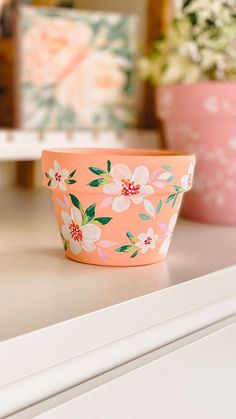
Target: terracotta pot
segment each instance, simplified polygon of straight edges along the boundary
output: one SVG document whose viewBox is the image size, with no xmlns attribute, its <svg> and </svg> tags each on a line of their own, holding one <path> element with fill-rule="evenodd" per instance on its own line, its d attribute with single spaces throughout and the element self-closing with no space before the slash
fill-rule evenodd
<svg viewBox="0 0 236 419">
<path fill-rule="evenodd" d="M 44 150 L 42 157 L 42 165 L 44 176 L 44 184 L 51 189 L 60 232 L 64 245 L 66 256 L 80 262 L 102 265 L 129 266 L 149 264 L 163 260 L 166 256 L 184 192 L 190 189 L 192 180 L 195 159 L 192 155 L 158 151 L 117 149 L 71 149 Z"/>
<path fill-rule="evenodd" d="M 157 91 L 157 114 L 163 123 L 166 142 L 169 148 L 196 154 L 197 160 L 195 177 L 192 191 L 186 197 L 183 207 L 183 215 L 189 218 L 206 222 L 236 225 L 236 83 L 207 82 L 188 85 L 173 85 L 159 87 Z"/>
</svg>

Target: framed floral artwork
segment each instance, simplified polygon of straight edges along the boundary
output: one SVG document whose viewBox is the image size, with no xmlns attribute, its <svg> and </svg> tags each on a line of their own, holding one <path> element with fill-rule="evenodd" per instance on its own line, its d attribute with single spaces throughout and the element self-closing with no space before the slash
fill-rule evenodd
<svg viewBox="0 0 236 419">
<path fill-rule="evenodd" d="M 21 6 L 19 11 L 18 28 L 18 50 L 19 54 L 18 89 L 18 126 L 27 129 L 42 129 L 46 128 L 57 129 L 103 127 L 101 128 L 128 128 L 136 125 L 136 107 L 134 65 L 134 61 L 136 53 L 136 41 L 137 19 L 135 15 L 128 15 L 113 13 L 82 11 L 74 9 Z"/>
</svg>

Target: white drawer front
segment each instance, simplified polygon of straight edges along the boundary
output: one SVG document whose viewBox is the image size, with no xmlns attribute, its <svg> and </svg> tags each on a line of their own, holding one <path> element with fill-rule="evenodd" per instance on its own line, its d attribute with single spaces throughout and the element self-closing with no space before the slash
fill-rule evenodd
<svg viewBox="0 0 236 419">
<path fill-rule="evenodd" d="M 36 415 L 24 414 L 17 416 L 24 418 L 35 417 L 39 419 L 169 419 L 236 419 L 236 400 L 235 396 L 236 382 L 236 365 L 235 361 L 236 347 L 236 323 L 235 323 L 175 351 L 94 389 L 61 404 Z"/>
</svg>

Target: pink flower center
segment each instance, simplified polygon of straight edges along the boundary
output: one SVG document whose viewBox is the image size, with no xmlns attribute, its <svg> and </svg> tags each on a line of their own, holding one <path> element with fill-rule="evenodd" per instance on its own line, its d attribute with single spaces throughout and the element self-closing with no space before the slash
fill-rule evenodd
<svg viewBox="0 0 236 419">
<path fill-rule="evenodd" d="M 135 182 L 128 179 L 129 180 L 122 180 L 122 189 L 121 194 L 126 196 L 130 196 L 139 194 L 140 192 L 140 187 L 142 187 L 138 184 L 135 184 Z"/>
<path fill-rule="evenodd" d="M 146 245 L 150 245 L 150 244 L 152 240 L 152 238 L 151 237 L 147 237 L 144 242 Z"/>
<path fill-rule="evenodd" d="M 72 237 L 75 241 L 82 241 L 83 237 L 82 231 L 80 229 L 78 225 L 74 223 L 74 222 L 73 220 L 69 226 L 70 232 L 70 233 Z"/>
<path fill-rule="evenodd" d="M 55 180 L 59 182 L 61 181 L 61 174 L 57 172 L 55 174 Z"/>
</svg>

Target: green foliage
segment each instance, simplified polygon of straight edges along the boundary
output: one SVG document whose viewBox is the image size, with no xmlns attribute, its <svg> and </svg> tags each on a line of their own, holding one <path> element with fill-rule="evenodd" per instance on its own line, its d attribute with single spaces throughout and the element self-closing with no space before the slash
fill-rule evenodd
<svg viewBox="0 0 236 419">
<path fill-rule="evenodd" d="M 97 175 L 106 174 L 106 172 L 102 169 L 95 167 L 89 167 L 89 170 L 93 173 Z"/>
<path fill-rule="evenodd" d="M 95 179 L 88 183 L 88 186 L 95 187 L 99 187 L 107 183 L 106 179 L 102 178 L 98 178 L 100 179 Z"/>
<path fill-rule="evenodd" d="M 136 240 L 133 234 L 132 234 L 129 230 L 126 234 L 129 239 L 133 245 L 134 244 L 136 243 Z"/>
<path fill-rule="evenodd" d="M 79 210 L 83 213 L 84 212 L 83 207 L 81 203 L 78 198 L 74 195 L 73 194 L 69 194 L 73 205 L 79 209 L 81 209 Z"/>
<path fill-rule="evenodd" d="M 102 225 L 105 225 L 109 223 L 112 219 L 111 217 L 100 217 L 96 218 L 93 220 Z"/>
</svg>

